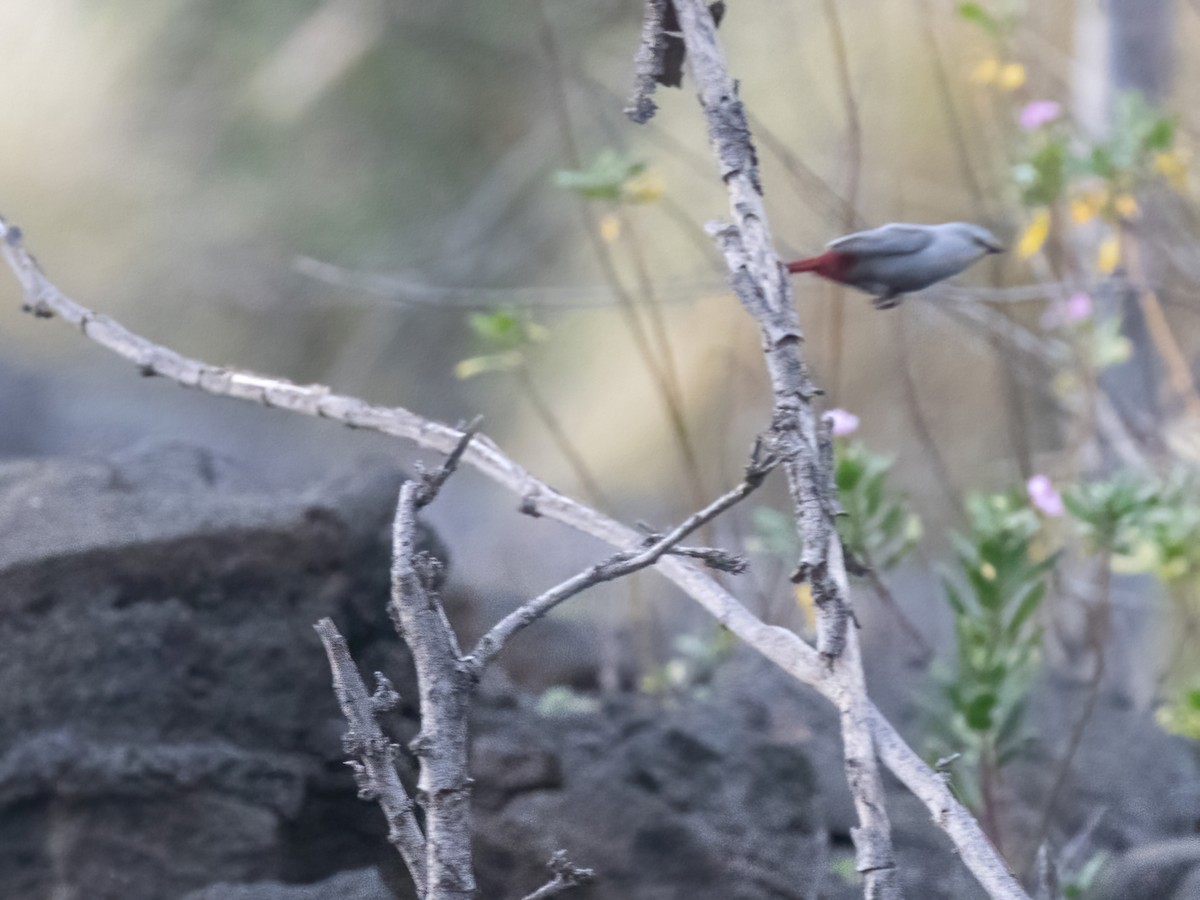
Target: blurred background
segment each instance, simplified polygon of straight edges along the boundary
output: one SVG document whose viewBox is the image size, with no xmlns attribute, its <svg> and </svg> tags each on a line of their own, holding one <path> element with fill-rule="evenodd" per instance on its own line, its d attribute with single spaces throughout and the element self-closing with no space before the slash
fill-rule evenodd
<svg viewBox="0 0 1200 900">
<path fill-rule="evenodd" d="M 486 431 L 533 473 L 625 520 L 667 525 L 734 482 L 770 406 L 755 329 L 724 287 L 723 265 L 702 228 L 727 208 L 691 89 L 659 92 L 660 114 L 642 128 L 623 117 L 641 4 L 533 2 L 503 9 L 449 1 L 435 6 L 376 1 L 141 5 L 11 1 L 0 13 L 1 62 L 13 91 L 1 110 L 0 203 L 54 279 L 78 300 L 187 355 L 331 387 L 448 422 L 484 414 Z M 960 284 L 879 315 L 862 296 L 804 277 L 794 283 L 811 361 L 828 403 L 862 417 L 859 437 L 895 461 L 893 478 L 925 522 L 925 546 L 937 551 L 943 526 L 961 524 L 964 493 L 1016 484 L 1043 470 L 1076 472 L 1100 465 L 1109 446 L 1080 385 L 1101 369 L 1079 359 L 1090 313 L 1058 315 L 1081 292 L 1125 316 L 1124 335 L 1102 333 L 1116 428 L 1144 457 L 1193 444 L 1196 249 L 1188 150 L 1198 114 L 1191 96 L 1200 13 L 1194 3 L 955 4 L 920 0 L 842 3 L 812 1 L 732 7 L 723 35 L 757 137 L 772 224 L 783 257 L 813 252 L 837 234 L 888 221 L 974 220 L 989 226 L 1017 250 L 964 276 Z M 231 454 L 272 478 L 309 480 L 367 452 L 412 459 L 396 443 L 132 378 L 129 367 L 62 328 L 44 327 L 19 312 L 15 283 L 6 280 L 0 394 L 6 424 L 0 446 L 7 455 L 102 454 L 145 439 L 192 441 Z M 511 523 L 512 498 L 466 481 L 457 501 L 434 512 L 453 535 L 457 576 L 474 588 L 526 594 L 597 550 L 563 537 L 564 559 L 549 567 L 527 556 L 552 526 Z M 1136 301 L 1107 288 L 1133 261 L 1166 324 L 1166 343 L 1153 341 Z M 756 528 L 750 510 L 738 510 L 716 536 L 739 545 Z M 756 576 L 760 605 L 782 592 L 783 566 L 764 565 Z M 1123 148 L 1155 123 L 1160 103 L 1172 132 L 1152 147 Z M 1129 158 L 1092 167 L 1092 148 L 1111 146 Z M 1128 90 L 1148 98 L 1147 110 L 1123 112 Z M 764 502 L 787 505 L 779 482 Z"/>
<path fill-rule="evenodd" d="M 9 0 L 0 6 L 0 213 L 17 225 L 52 279 L 76 300 L 185 355 L 309 382 L 451 423 L 483 414 L 485 432 L 537 476 L 625 521 L 666 526 L 733 484 L 771 407 L 756 331 L 725 286 L 723 264 L 702 227 L 727 211 L 692 86 L 658 92 L 659 114 L 643 127 L 624 118 L 643 6 L 633 0 L 408 3 L 401 0 L 296 0 L 290 3 Z M 1186 480 L 1200 458 L 1200 397 L 1196 389 L 1200 264 L 1193 153 L 1200 127 L 1200 5 L 1193 0 L 956 3 L 939 0 L 733 0 L 720 29 L 758 147 L 771 226 L 783 258 L 810 254 L 844 232 L 892 221 L 970 220 L 990 227 L 1013 251 L 884 314 L 859 295 L 807 277 L 793 281 L 808 353 L 826 405 L 859 417 L 853 440 L 877 456 L 905 510 L 882 537 L 905 550 L 893 598 L 937 646 L 958 634 L 927 563 L 947 553 L 947 532 L 979 530 L 963 499 L 1013 489 L 1040 518 L 1032 552 L 1044 558 L 1061 542 L 1087 581 L 1095 554 L 1126 558 L 1131 597 L 1191 596 L 1195 570 L 1186 515 L 1197 495 L 1181 490 L 1174 530 L 1186 567 L 1166 572 L 1164 543 L 1098 544 L 1058 524 L 1062 491 L 1125 471 Z M 190 392 L 136 372 L 69 329 L 22 315 L 16 281 L 0 276 L 0 453 L 10 457 L 105 455 L 145 440 L 194 442 L 230 456 L 271 482 L 300 485 L 373 453 L 411 464 L 421 456 L 391 440 Z M 451 556 L 454 584 L 470 595 L 527 597 L 603 551 L 547 522 L 515 518 L 515 499 L 466 473 L 430 513 Z M 804 630 L 812 610 L 787 582 L 790 552 L 770 509 L 788 509 L 783 481 L 777 481 L 713 528 L 706 541 L 752 553 L 753 573 L 728 586 L 771 620 Z M 705 630 L 705 619 L 647 575 L 563 611 L 638 634 L 633 680 L 666 670 L 676 633 Z M 1123 668 L 1130 694 L 1153 707 L 1164 681 L 1159 665 Z M 1167 607 L 1151 605 L 1139 621 L 1160 629 Z M 1063 637 L 1057 658 L 1087 670 Z M 1071 599 L 1071 576 L 1061 575 L 1056 594 Z"/>
<path fill-rule="evenodd" d="M 136 5 L 12 0 L 0 13 L 6 83 L 0 168 L 4 215 L 21 226 L 49 273 L 76 298 L 189 355 L 314 382 L 449 421 L 483 412 L 489 432 L 522 463 L 573 494 L 586 494 L 582 464 L 604 489 L 605 508 L 626 518 L 672 519 L 733 478 L 768 409 L 755 333 L 724 287 L 721 263 L 701 228 L 726 208 L 691 90 L 661 92 L 659 116 L 638 128 L 622 116 L 641 6 L 634 2 L 524 4 L 499 10 L 468 3 L 324 2 Z M 1033 216 L 1013 175 L 1034 137 L 1020 129 L 1020 110 L 1036 99 L 1063 105 L 1056 124 L 1088 137 L 1109 134 L 1116 94 L 1139 85 L 1179 117 L 1178 146 L 1186 147 L 1196 114 L 1189 97 L 1200 18 L 1194 3 L 1130 3 L 998 4 L 1002 34 L 934 0 L 734 6 L 723 36 L 757 135 L 773 229 L 783 255 L 807 253 L 861 223 L 979 220 L 1014 243 Z M 863 298 L 802 278 L 795 289 L 816 373 L 830 403 L 862 415 L 864 437 L 899 460 L 898 474 L 924 513 L 944 517 L 947 488 L 972 479 L 1000 485 L 1060 448 L 1045 382 L 991 329 L 926 299 L 877 316 Z M 122 365 L 60 329 L 39 327 L 19 314 L 11 281 L 2 331 L 8 454 L 102 452 L 146 435 L 196 439 L 264 460 L 272 472 L 311 476 L 334 453 L 354 453 L 381 442 L 132 379 Z M 1038 262 L 1013 254 L 964 278 L 979 300 L 1016 299 L 989 309 L 1033 329 L 1053 292 Z M 471 312 L 509 310 L 547 330 L 523 352 L 528 377 L 504 369 L 458 379 L 455 364 L 486 353 Z M 583 170 L 618 187 L 591 200 L 554 177 L 561 170 Z M 1196 325 L 1185 294 L 1159 298 L 1174 330 Z M 1106 24 L 1126 14 L 1138 46 L 1114 55 Z M 1196 267 L 1184 249 L 1155 278 L 1185 279 Z M 547 425 L 551 414 L 575 446 L 576 466 Z M 1084 285 L 1101 273 L 1070 271 Z"/>
</svg>

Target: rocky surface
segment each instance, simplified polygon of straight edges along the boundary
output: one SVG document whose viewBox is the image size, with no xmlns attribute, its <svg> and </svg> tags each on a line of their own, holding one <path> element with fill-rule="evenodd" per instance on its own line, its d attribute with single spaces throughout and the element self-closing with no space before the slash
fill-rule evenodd
<svg viewBox="0 0 1200 900">
<path fill-rule="evenodd" d="M 295 873 L 313 878 L 378 860 L 378 848 L 366 842 L 344 862 L 328 861 L 311 852 L 325 843 L 310 820 L 343 777 L 328 775 L 338 754 L 339 721 L 312 623 L 323 614 L 336 617 L 353 643 L 370 650 L 386 621 L 380 602 L 386 591 L 386 499 L 398 489 L 399 472 L 378 468 L 304 492 L 263 491 L 222 461 L 186 448 L 168 447 L 103 461 L 17 463 L 0 470 L 0 677 L 0 831 L 0 897 L 168 898 L 215 880 L 247 880 Z M 346 826 L 370 838 L 377 829 L 355 802 L 329 802 L 332 810 L 354 810 Z"/>
<path fill-rule="evenodd" d="M 413 894 L 375 806 L 358 800 L 340 748 L 341 722 L 312 622 L 327 614 L 337 621 L 364 671 L 384 670 L 405 698 L 415 697 L 407 654 L 387 623 L 388 529 L 401 473 L 386 464 L 359 466 L 349 475 L 306 488 L 273 489 L 207 452 L 162 446 L 105 460 L 20 462 L 0 467 L 0 791 L 0 897 L 65 900 L 407 900 Z M 545 881 L 548 857 L 558 848 L 599 873 L 596 884 L 570 894 L 583 900 L 695 898 L 842 900 L 862 895 L 852 880 L 851 807 L 842 772 L 836 719 L 826 703 L 747 651 L 735 652 L 697 689 L 667 696 L 543 695 L 547 639 L 571 657 L 560 668 L 577 687 L 592 684 L 598 638 L 584 622 L 555 619 L 512 646 L 480 688 L 473 723 L 476 855 L 481 898 L 521 898 Z M 1075 868 L 1100 849 L 1111 854 L 1101 900 L 1196 900 L 1200 869 L 1196 838 L 1200 774 L 1194 746 L 1156 731 L 1145 712 L 1107 694 L 1098 706 L 1065 799 L 1052 820 L 1051 846 L 1073 848 Z M 907 896 L 933 900 L 971 900 L 982 895 L 920 803 L 889 781 L 889 803 Z M 1007 777 L 1012 834 L 1031 833 L 1058 748 L 1047 740 Z M 1031 727 L 1049 736 L 1080 702 L 1076 689 L 1049 679 L 1031 714 Z M 455 622 L 474 634 L 495 611 L 464 597 L 451 578 L 447 604 Z M 415 709 L 403 705 L 386 724 L 402 744 L 415 733 Z M 921 684 L 899 667 L 880 696 L 898 701 Z M 412 779 L 412 759 L 403 756 L 402 777 Z"/>
<path fill-rule="evenodd" d="M 208 453 L 182 447 L 162 447 L 105 460 L 21 462 L 0 470 L 0 680 L 0 897 L 159 900 L 181 897 L 410 896 L 377 808 L 357 800 L 340 748 L 342 725 L 312 622 L 327 614 L 338 622 L 364 670 L 385 669 L 406 697 L 414 696 L 406 655 L 387 622 L 388 530 L 401 474 L 389 467 L 361 467 L 353 475 L 303 490 L 271 490 Z M 498 672 L 480 694 L 473 759 L 478 779 L 479 878 L 482 896 L 522 896 L 546 880 L 545 862 L 559 846 L 603 874 L 591 898 L 696 896 L 712 887 L 731 897 L 773 897 L 822 877 L 826 841 L 812 769 L 801 749 L 763 734 L 763 708 L 705 703 L 665 711 L 659 702 L 633 698 L 584 715 L 541 715 L 533 695 L 521 694 Z M 416 730 L 413 709 L 401 707 L 389 724 L 401 742 Z M 460 602 L 451 615 L 468 620 L 472 613 Z"/>
</svg>

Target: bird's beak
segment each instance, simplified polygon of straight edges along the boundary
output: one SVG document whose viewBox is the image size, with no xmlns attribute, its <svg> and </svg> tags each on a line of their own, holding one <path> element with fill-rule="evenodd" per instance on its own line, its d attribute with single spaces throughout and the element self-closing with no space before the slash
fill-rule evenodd
<svg viewBox="0 0 1200 900">
<path fill-rule="evenodd" d="M 989 254 L 997 254 L 1007 252 L 1007 247 L 997 242 L 990 241 L 983 244 Z"/>
</svg>

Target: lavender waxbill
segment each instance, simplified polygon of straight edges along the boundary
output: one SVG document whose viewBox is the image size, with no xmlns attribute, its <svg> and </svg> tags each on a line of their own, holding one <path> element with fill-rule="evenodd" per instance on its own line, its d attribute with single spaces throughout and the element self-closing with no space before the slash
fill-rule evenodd
<svg viewBox="0 0 1200 900">
<path fill-rule="evenodd" d="M 935 225 L 923 225 L 894 223 L 841 237 L 828 244 L 826 252 L 816 257 L 788 263 L 787 270 L 791 273 L 811 272 L 821 277 L 874 295 L 874 305 L 878 310 L 896 307 L 904 294 L 918 291 L 960 273 L 985 255 L 1003 252 L 1005 248 L 987 229 L 970 223 L 952 222 Z"/>
</svg>

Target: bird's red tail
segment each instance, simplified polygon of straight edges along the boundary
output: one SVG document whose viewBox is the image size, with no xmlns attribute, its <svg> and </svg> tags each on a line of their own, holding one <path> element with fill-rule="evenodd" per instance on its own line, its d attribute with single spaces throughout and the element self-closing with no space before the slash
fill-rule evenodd
<svg viewBox="0 0 1200 900">
<path fill-rule="evenodd" d="M 787 271 L 792 274 L 810 272 L 814 273 L 824 278 L 838 282 L 845 283 L 847 272 L 853 260 L 852 255 L 830 250 L 818 256 L 801 260 L 790 262 L 786 264 Z"/>
<path fill-rule="evenodd" d="M 826 254 L 821 256 L 796 261 L 788 262 L 786 266 L 788 272 L 793 274 L 814 271 L 819 271 L 823 264 Z"/>
</svg>

